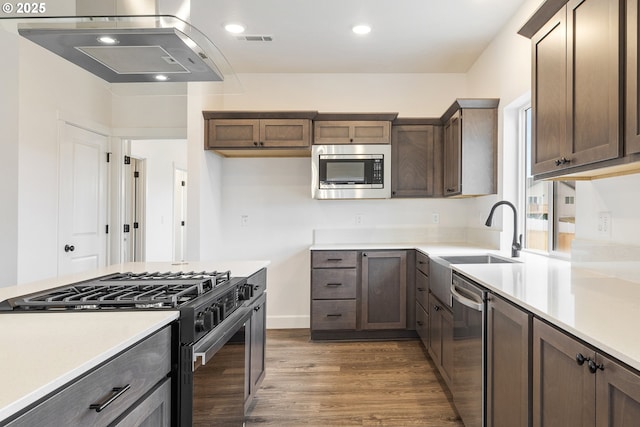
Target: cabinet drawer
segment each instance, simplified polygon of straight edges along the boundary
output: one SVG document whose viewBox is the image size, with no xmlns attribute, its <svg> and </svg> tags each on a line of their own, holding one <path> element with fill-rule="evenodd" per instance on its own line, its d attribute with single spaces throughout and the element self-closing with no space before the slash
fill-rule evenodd
<svg viewBox="0 0 640 427">
<path fill-rule="evenodd" d="M 419 271 L 416 274 L 416 299 L 424 308 L 428 307 L 429 280 L 429 278 Z"/>
<path fill-rule="evenodd" d="M 356 300 L 314 300 L 312 303 L 312 329 L 317 330 L 348 329 L 356 329 Z"/>
<path fill-rule="evenodd" d="M 429 260 L 428 256 L 418 251 L 416 253 L 416 265 L 417 269 L 426 275 L 429 276 Z"/>
<path fill-rule="evenodd" d="M 171 327 L 167 327 L 123 353 L 60 391 L 9 424 L 9 426 L 28 425 L 53 425 L 102 426 L 111 423 L 169 373 L 171 369 Z M 89 406 L 101 402 L 114 393 L 113 388 L 126 386 L 130 388 L 99 412 Z"/>
<path fill-rule="evenodd" d="M 352 299 L 356 298 L 356 269 L 348 268 L 350 269 L 316 269 L 312 271 L 312 299 Z"/>
<path fill-rule="evenodd" d="M 313 251 L 312 254 L 312 263 L 311 261 L 312 268 L 355 268 L 357 264 L 357 251 Z"/>
</svg>

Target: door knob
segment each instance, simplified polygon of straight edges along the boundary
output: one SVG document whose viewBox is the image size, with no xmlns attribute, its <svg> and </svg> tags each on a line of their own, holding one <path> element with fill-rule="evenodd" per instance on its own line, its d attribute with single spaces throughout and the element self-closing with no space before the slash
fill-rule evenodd
<svg viewBox="0 0 640 427">
<path fill-rule="evenodd" d="M 64 251 L 67 252 L 72 252 L 76 249 L 75 248 L 73 245 L 68 245 L 68 244 L 64 246 Z"/>
</svg>

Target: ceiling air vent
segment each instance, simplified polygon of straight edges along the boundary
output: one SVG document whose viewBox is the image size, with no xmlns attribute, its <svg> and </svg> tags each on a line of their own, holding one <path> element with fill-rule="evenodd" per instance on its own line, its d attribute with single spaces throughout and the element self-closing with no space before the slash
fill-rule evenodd
<svg viewBox="0 0 640 427">
<path fill-rule="evenodd" d="M 253 41 L 262 42 L 268 42 L 273 41 L 273 37 L 270 35 L 238 35 L 237 34 L 236 39 L 240 41 L 246 41 L 255 42 Z"/>
</svg>

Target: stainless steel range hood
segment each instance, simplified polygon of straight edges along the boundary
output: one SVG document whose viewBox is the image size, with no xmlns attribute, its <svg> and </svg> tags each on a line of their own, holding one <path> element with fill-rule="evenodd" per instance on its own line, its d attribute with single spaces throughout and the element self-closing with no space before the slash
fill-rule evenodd
<svg viewBox="0 0 640 427">
<path fill-rule="evenodd" d="M 233 72 L 225 58 L 207 37 L 184 20 L 173 15 L 162 15 L 157 13 L 159 7 L 155 0 L 119 0 L 112 2 L 98 2 L 90 0 L 77 0 L 76 11 L 82 16 L 32 16 L 20 19 L 17 28 L 17 33 L 26 38 L 111 83 L 222 81 Z M 138 14 L 141 10 L 150 14 Z M 182 1 L 182 11 L 186 2 Z"/>
</svg>

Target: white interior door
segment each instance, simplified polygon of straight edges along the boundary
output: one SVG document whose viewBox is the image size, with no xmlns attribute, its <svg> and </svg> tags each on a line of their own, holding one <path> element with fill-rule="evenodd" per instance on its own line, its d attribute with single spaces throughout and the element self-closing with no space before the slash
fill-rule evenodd
<svg viewBox="0 0 640 427">
<path fill-rule="evenodd" d="M 187 198 L 187 171 L 177 168 L 174 171 L 174 253 L 173 260 L 177 262 L 181 262 L 185 260 L 186 237 Z"/>
<path fill-rule="evenodd" d="M 108 146 L 108 137 L 65 123 L 61 125 L 59 148 L 59 201 L 58 276 L 85 271 L 106 265 L 107 243 L 107 169 L 106 154 Z"/>
</svg>

